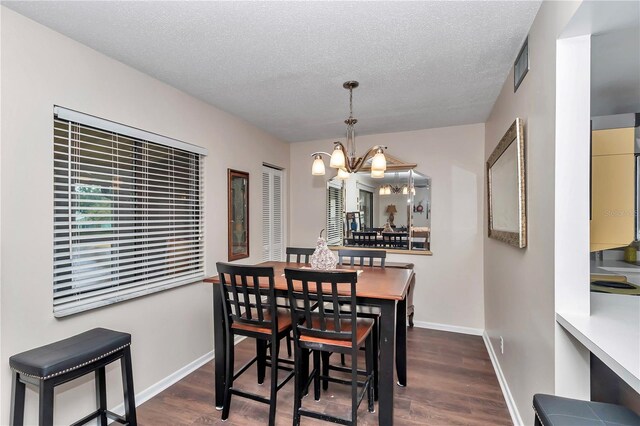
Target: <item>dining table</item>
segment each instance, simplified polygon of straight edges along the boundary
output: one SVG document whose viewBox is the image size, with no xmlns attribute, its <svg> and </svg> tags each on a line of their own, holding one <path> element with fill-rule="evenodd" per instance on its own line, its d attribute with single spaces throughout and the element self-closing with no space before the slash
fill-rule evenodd
<svg viewBox="0 0 640 426">
<path fill-rule="evenodd" d="M 407 353 L 406 349 L 407 327 L 407 294 L 416 279 L 413 269 L 406 268 L 354 266 L 340 265 L 340 270 L 362 270 L 357 279 L 356 290 L 357 304 L 378 308 L 380 312 L 379 328 L 380 352 L 378 387 L 380 391 L 378 413 L 380 425 L 393 425 L 394 393 L 394 369 L 398 378 L 397 385 L 407 386 Z M 223 296 L 219 278 L 216 276 L 203 280 L 213 285 L 215 393 L 215 407 L 220 410 L 223 404 L 225 376 L 225 319 L 223 313 Z M 275 292 L 277 297 L 287 297 L 287 284 L 284 274 L 284 268 L 294 268 L 309 267 L 298 263 L 268 261 L 255 266 L 274 267 Z M 263 286 L 269 287 L 266 281 Z"/>
</svg>

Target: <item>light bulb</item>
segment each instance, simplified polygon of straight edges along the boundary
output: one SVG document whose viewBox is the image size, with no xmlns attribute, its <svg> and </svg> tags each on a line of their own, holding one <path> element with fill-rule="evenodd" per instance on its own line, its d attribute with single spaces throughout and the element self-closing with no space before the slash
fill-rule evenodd
<svg viewBox="0 0 640 426">
<path fill-rule="evenodd" d="M 391 193 L 391 188 L 388 184 L 385 189 L 385 195 L 390 195 Z"/>
<path fill-rule="evenodd" d="M 372 160 L 371 167 L 372 172 L 375 171 L 385 171 L 386 169 L 386 159 L 384 155 L 383 151 L 380 147 L 374 156 Z"/>
<path fill-rule="evenodd" d="M 340 145 L 336 145 L 330 159 L 330 167 L 339 169 L 341 168 L 345 168 L 346 163 L 345 162 L 345 156 L 343 151 Z"/>
<path fill-rule="evenodd" d="M 379 195 L 385 195 L 385 190 L 384 186 L 381 186 L 379 190 Z"/>
<path fill-rule="evenodd" d="M 405 186 L 403 188 L 403 195 L 408 195 L 408 188 L 409 187 Z"/>
<path fill-rule="evenodd" d="M 321 175 L 325 175 L 325 166 L 321 156 L 320 154 L 316 155 L 312 166 L 312 175 L 321 176 Z"/>
<path fill-rule="evenodd" d="M 371 172 L 371 177 L 374 178 L 384 178 L 384 171 L 376 171 L 372 169 Z"/>
<path fill-rule="evenodd" d="M 343 180 L 345 180 L 349 178 L 350 177 L 350 173 L 343 169 L 339 169 L 337 174 L 337 178 Z"/>
</svg>

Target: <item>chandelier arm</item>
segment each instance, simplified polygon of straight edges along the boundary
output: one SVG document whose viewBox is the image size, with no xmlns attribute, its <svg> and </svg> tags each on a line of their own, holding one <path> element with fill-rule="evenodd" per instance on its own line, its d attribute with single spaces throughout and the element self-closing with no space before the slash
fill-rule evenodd
<svg viewBox="0 0 640 426">
<path fill-rule="evenodd" d="M 321 155 L 321 154 L 329 156 L 330 156 L 332 155 L 327 152 L 321 151 L 317 151 L 319 152 L 315 152 L 310 156 L 315 157 L 317 155 Z"/>
<path fill-rule="evenodd" d="M 380 148 L 384 150 L 388 147 L 380 145 L 376 145 L 371 147 L 363 157 L 355 158 L 353 166 L 349 165 L 351 170 L 347 170 L 352 173 L 357 172 L 363 167 L 367 160 L 375 155 Z"/>
</svg>

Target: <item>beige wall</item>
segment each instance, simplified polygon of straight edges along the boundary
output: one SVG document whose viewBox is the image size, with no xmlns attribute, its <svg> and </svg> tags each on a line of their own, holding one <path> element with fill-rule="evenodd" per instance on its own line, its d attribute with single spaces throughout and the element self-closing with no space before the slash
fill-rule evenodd
<svg viewBox="0 0 640 426">
<path fill-rule="evenodd" d="M 2 191 L 1 229 L 1 341 L 0 424 L 8 424 L 10 385 L 8 358 L 12 354 L 99 326 L 132 333 L 136 392 L 141 391 L 212 350 L 213 345 L 212 326 L 211 287 L 199 283 L 61 319 L 52 316 L 53 170 L 52 120 L 54 103 L 70 108 L 209 148 L 205 164 L 207 274 L 214 275 L 216 260 L 226 260 L 226 171 L 229 166 L 251 173 L 251 257 L 248 262 L 259 261 L 261 253 L 261 167 L 263 161 L 286 168 L 289 164 L 289 146 L 240 120 L 2 7 L 1 24 L 2 158 L 0 163 Z M 65 392 L 56 392 L 55 424 L 68 424 L 90 411 L 94 403 L 93 381 L 87 378 L 64 386 Z M 108 369 L 109 407 L 121 403 L 119 366 Z M 27 393 L 27 424 L 37 423 L 34 392 Z"/>
<path fill-rule="evenodd" d="M 388 146 L 388 152 L 402 160 L 419 164 L 416 170 L 432 178 L 432 256 L 403 255 L 389 254 L 388 261 L 414 262 L 417 279 L 415 298 L 415 320 L 436 324 L 477 329 L 484 329 L 482 240 L 484 195 L 484 124 L 472 125 L 357 137 L 358 152 L 362 152 L 371 145 L 380 144 Z M 318 234 L 325 226 L 325 192 L 327 176 L 311 176 L 312 152 L 332 149 L 331 140 L 291 144 L 291 169 L 290 194 L 291 216 L 290 227 L 291 245 L 314 246 Z"/>
<path fill-rule="evenodd" d="M 525 119 L 527 178 L 528 248 L 518 249 L 487 237 L 484 233 L 485 327 L 524 424 L 533 424 L 532 397 L 535 392 L 554 393 L 554 188 L 556 39 L 578 6 L 579 2 L 543 2 L 529 33 L 529 53 L 531 68 L 517 92 L 513 93 L 513 73 L 509 74 L 485 127 L 485 159 L 487 159 L 510 124 L 518 117 Z M 500 352 L 500 336 L 504 337 L 504 356 Z"/>
</svg>

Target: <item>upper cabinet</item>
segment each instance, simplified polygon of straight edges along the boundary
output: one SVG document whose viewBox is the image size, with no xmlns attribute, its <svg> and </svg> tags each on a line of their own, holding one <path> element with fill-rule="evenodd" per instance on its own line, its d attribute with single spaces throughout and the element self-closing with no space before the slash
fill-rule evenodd
<svg viewBox="0 0 640 426">
<path fill-rule="evenodd" d="M 634 240 L 636 227 L 636 157 L 634 153 L 635 140 L 634 127 L 616 129 L 598 130 L 592 131 L 592 158 L 590 244 L 591 252 L 595 251 L 627 246 Z"/>
</svg>

